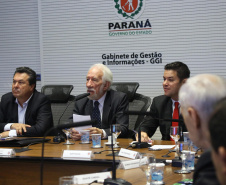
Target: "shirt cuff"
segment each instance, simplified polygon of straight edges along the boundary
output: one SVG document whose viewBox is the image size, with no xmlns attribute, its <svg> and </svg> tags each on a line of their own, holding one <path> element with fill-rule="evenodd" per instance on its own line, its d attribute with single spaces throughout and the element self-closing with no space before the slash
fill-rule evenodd
<svg viewBox="0 0 226 185">
<path fill-rule="evenodd" d="M 107 137 L 107 135 L 104 129 L 102 129 L 103 133 L 103 135 L 102 139 L 106 139 Z"/>
<path fill-rule="evenodd" d="M 12 137 L 17 136 L 16 130 L 10 130 L 9 133 L 9 137 Z"/>
<path fill-rule="evenodd" d="M 9 131 L 11 126 L 13 123 L 9 123 L 5 125 L 4 130 L 5 131 Z"/>
</svg>

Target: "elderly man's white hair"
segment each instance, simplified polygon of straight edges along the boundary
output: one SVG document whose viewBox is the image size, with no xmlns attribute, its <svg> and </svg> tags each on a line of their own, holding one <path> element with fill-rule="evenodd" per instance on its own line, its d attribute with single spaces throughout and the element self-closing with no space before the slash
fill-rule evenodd
<svg viewBox="0 0 226 185">
<path fill-rule="evenodd" d="M 113 81 L 113 75 L 111 71 L 107 66 L 100 63 L 96 64 L 95 64 L 91 66 L 89 70 L 95 67 L 96 68 L 100 69 L 103 73 L 102 81 L 103 80 L 105 82 L 110 82 L 110 86 L 108 87 L 110 87 Z"/>
<path fill-rule="evenodd" d="M 180 88 L 179 95 L 179 100 L 182 108 L 184 108 L 193 107 L 198 113 L 202 121 L 208 122 L 211 112 L 212 114 L 214 104 L 221 99 L 226 96 L 226 80 L 216 75 L 210 74 L 201 74 L 196 76 L 195 76 L 188 79 L 184 85 Z"/>
</svg>

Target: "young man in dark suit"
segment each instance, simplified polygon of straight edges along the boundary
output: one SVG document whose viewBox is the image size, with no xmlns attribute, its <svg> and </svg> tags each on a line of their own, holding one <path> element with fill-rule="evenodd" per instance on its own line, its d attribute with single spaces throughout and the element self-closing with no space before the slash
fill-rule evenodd
<svg viewBox="0 0 226 185">
<path fill-rule="evenodd" d="M 95 102 L 98 102 L 98 107 L 100 114 L 100 121 L 99 125 L 94 125 L 89 129 L 91 134 L 96 134 L 98 133 L 102 135 L 102 139 L 107 138 L 108 135 L 110 135 L 110 124 L 120 124 L 121 129 L 121 133 L 119 137 L 127 137 L 128 127 L 129 123 L 129 119 L 128 115 L 123 114 L 128 108 L 129 103 L 126 94 L 116 91 L 110 89 L 111 84 L 113 79 L 112 73 L 108 67 L 102 64 L 94 64 L 89 70 L 86 77 L 86 82 L 87 92 L 91 94 L 89 96 L 75 102 L 75 106 L 73 112 L 74 114 L 83 115 L 90 115 L 91 119 L 95 119 L 93 115 L 95 104 Z M 73 127 L 71 135 L 71 138 L 75 140 L 80 140 L 81 136 L 79 132 Z"/>
<path fill-rule="evenodd" d="M 16 136 L 43 136 L 48 129 L 53 126 L 53 121 L 50 103 L 46 96 L 40 93 L 36 89 L 36 73 L 31 69 L 27 67 L 18 67 L 14 74 L 12 86 L 12 91 L 2 96 L 1 100 L 0 109 L 0 127 L 1 137 Z"/>
<path fill-rule="evenodd" d="M 211 146 L 209 137 L 210 133 L 208 128 L 208 124 L 210 117 L 213 112 L 215 104 L 220 100 L 226 96 L 226 83 L 224 79 L 216 75 L 206 74 L 202 74 L 189 78 L 187 81 L 181 88 L 179 92 L 179 99 L 181 103 L 181 112 L 183 116 L 185 124 L 189 132 L 189 137 L 198 148 L 200 148 L 204 151 L 195 166 L 195 169 L 193 177 L 193 185 L 218 185 L 219 183 L 217 179 L 214 166 L 211 157 L 210 146 Z"/>
<path fill-rule="evenodd" d="M 175 102 L 178 102 L 178 93 L 180 88 L 186 81 L 190 76 L 190 71 L 186 64 L 185 64 L 181 62 L 175 62 L 165 65 L 165 70 L 163 76 L 163 85 L 164 95 L 158 96 L 154 98 L 150 109 L 150 114 L 151 112 L 152 116 L 146 116 L 141 124 L 141 140 L 142 142 L 146 142 L 150 141 L 150 139 L 154 134 L 157 128 L 160 127 L 160 131 L 162 135 L 162 140 L 170 140 L 170 127 L 173 123 L 171 121 L 167 121 L 161 120 L 160 119 L 172 119 L 175 106 Z M 178 124 L 178 125 L 182 127 L 183 131 L 186 131 L 186 128 L 183 122 Z M 179 114 L 179 119 L 183 119 L 180 113 Z M 155 118 L 159 118 L 159 119 L 155 119 Z"/>
</svg>

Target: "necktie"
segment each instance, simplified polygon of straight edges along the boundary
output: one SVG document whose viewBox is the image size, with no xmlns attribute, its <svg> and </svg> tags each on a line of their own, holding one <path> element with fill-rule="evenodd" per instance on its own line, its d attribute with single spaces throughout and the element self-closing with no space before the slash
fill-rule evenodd
<svg viewBox="0 0 226 185">
<path fill-rule="evenodd" d="M 179 107 L 179 102 L 175 102 L 174 105 L 175 105 L 172 119 L 179 119 L 179 110 L 178 105 Z M 178 126 L 178 122 L 172 122 L 172 126 Z M 174 141 L 172 140 L 174 139 L 170 138 L 171 141 Z"/>
<path fill-rule="evenodd" d="M 175 102 L 175 105 L 172 119 L 179 119 L 179 107 L 178 109 L 179 105 L 179 102 Z M 172 126 L 178 126 L 178 122 L 172 122 Z"/>
<path fill-rule="evenodd" d="M 96 125 L 92 125 L 98 128 L 101 128 L 101 118 L 99 109 L 98 105 L 99 107 L 99 103 L 100 102 L 96 101 L 95 100 L 92 114 L 92 120 L 96 120 L 97 122 L 97 124 Z"/>
</svg>

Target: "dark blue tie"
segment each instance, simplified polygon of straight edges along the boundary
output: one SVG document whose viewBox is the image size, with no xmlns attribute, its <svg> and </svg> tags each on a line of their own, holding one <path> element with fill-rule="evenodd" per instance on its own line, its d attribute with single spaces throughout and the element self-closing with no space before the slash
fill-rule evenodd
<svg viewBox="0 0 226 185">
<path fill-rule="evenodd" d="M 101 118 L 99 109 L 98 105 L 99 107 L 99 103 L 100 102 L 96 101 L 95 100 L 92 114 L 92 120 L 96 120 L 97 122 L 97 124 L 96 125 L 92 125 L 98 128 L 101 128 Z"/>
</svg>

